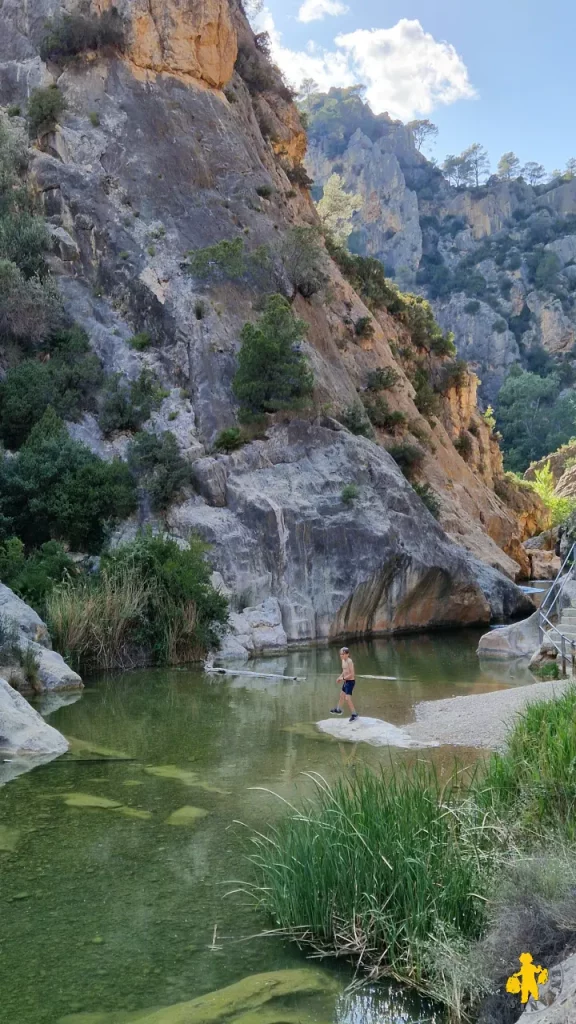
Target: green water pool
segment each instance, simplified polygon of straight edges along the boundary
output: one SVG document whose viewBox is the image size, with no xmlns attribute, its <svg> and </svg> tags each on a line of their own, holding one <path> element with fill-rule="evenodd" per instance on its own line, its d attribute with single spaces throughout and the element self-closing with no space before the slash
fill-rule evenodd
<svg viewBox="0 0 576 1024">
<path fill-rule="evenodd" d="M 79 699 L 50 713 L 48 721 L 73 741 L 70 754 L 15 779 L 0 789 L 0 1020 L 5 1024 L 55 1024 L 68 1015 L 112 1013 L 119 1024 L 126 1013 L 174 1004 L 232 984 L 254 973 L 311 965 L 295 947 L 278 938 L 258 935 L 269 926 L 239 893 L 226 895 L 250 874 L 245 858 L 248 833 L 280 813 L 281 805 L 265 788 L 293 801 L 311 790 L 305 772 L 319 772 L 327 778 L 394 759 L 435 758 L 442 768 L 452 762 L 454 752 L 446 748 L 415 752 L 340 743 L 315 733 L 313 725 L 336 702 L 337 648 L 298 650 L 285 657 L 261 659 L 246 668 L 307 677 L 301 682 L 207 676 L 197 669 L 136 671 L 90 681 Z M 394 675 L 395 680 L 359 680 L 354 697 L 361 712 L 400 725 L 410 720 L 416 701 L 484 691 L 527 681 L 481 670 L 475 655 L 477 632 L 413 637 L 353 645 L 357 674 Z M 337 982 L 337 993 L 296 1004 L 302 1019 L 343 1024 L 413 1024 L 443 1019 L 432 1007 L 400 991 L 373 986 L 345 993 L 353 974 L 346 965 L 323 964 Z M 477 752 L 460 750 L 461 759 L 474 759 Z"/>
</svg>

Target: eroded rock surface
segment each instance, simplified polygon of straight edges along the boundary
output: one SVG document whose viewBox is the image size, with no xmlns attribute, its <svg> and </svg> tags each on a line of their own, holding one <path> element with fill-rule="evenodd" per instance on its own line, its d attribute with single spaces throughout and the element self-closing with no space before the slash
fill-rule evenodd
<svg viewBox="0 0 576 1024">
<path fill-rule="evenodd" d="M 40 714 L 32 708 L 23 696 L 13 689 L 5 679 L 0 678 L 0 754 L 30 755 L 59 754 L 66 752 L 68 748 L 68 741 L 55 729 L 46 723 Z"/>
<path fill-rule="evenodd" d="M 388 454 L 364 438 L 354 436 L 334 422 L 312 424 L 301 420 L 270 430 L 268 441 L 257 441 L 232 454 L 195 462 L 204 495 L 172 509 L 169 520 L 171 530 L 184 536 L 192 529 L 199 531 L 211 545 L 212 557 L 228 588 L 250 607 L 274 597 L 280 607 L 284 634 L 291 640 L 484 622 L 530 611 L 532 603 L 514 584 L 449 541 Z M 276 623 L 265 619 L 260 609 L 232 619 L 241 627 L 246 618 L 256 621 L 256 629 L 276 629 Z M 344 485 L 355 484 L 359 495 L 349 504 L 341 498 Z M 267 602 L 270 614 L 277 606 Z"/>
<path fill-rule="evenodd" d="M 37 663 L 38 689 L 42 691 L 50 691 L 82 688 L 83 684 L 79 675 L 67 665 L 59 653 L 51 649 L 51 641 L 47 627 L 39 615 L 5 585 L 0 584 L 0 616 L 5 626 L 13 629 L 15 646 L 21 650 L 30 650 L 34 653 Z"/>
<path fill-rule="evenodd" d="M 480 639 L 478 653 L 480 657 L 489 658 L 530 658 L 539 647 L 540 643 L 538 628 L 538 613 L 534 613 L 525 620 L 487 632 Z"/>
</svg>

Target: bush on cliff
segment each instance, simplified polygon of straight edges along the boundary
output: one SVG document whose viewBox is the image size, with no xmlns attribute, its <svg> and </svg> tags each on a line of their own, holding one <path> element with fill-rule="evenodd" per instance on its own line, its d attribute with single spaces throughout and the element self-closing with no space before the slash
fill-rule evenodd
<svg viewBox="0 0 576 1024">
<path fill-rule="evenodd" d="M 40 46 L 40 55 L 43 60 L 66 60 L 84 52 L 97 50 L 107 46 L 123 49 L 125 45 L 125 25 L 116 8 L 112 7 L 99 15 L 86 15 L 79 13 L 61 15 L 48 23 L 46 34 Z"/>
<path fill-rule="evenodd" d="M 136 380 L 127 382 L 118 374 L 113 375 L 108 381 L 103 397 L 99 418 L 100 428 L 107 435 L 117 431 L 137 432 L 160 405 L 167 393 L 161 388 L 153 373 L 148 369 L 143 369 Z"/>
<path fill-rule="evenodd" d="M 0 218 L 0 259 L 9 261 L 18 267 L 25 278 L 42 277 L 46 274 L 45 256 L 48 249 L 49 242 L 48 235 L 44 221 L 26 210 L 15 210 Z"/>
<path fill-rule="evenodd" d="M 68 351 L 56 354 L 48 361 L 26 360 L 9 370 L 0 386 L 0 436 L 8 448 L 16 449 L 21 447 L 33 427 L 41 418 L 50 405 L 62 419 L 77 420 L 83 412 L 95 409 L 95 393 L 102 380 L 102 371 L 98 358 L 91 353 L 76 355 Z"/>
<path fill-rule="evenodd" d="M 51 539 L 61 540 L 76 550 L 98 552 L 112 527 L 133 512 L 136 505 L 134 485 L 127 466 L 119 461 L 104 462 L 83 445 L 71 439 L 53 410 L 49 408 L 32 430 L 25 444 L 14 458 L 4 455 L 0 460 L 0 540 L 16 535 L 22 539 L 27 548 L 34 548 Z"/>
<path fill-rule="evenodd" d="M 72 580 L 54 589 L 48 600 L 48 621 L 59 650 L 72 662 L 80 667 L 96 669 L 124 667 L 134 663 L 175 664 L 196 660 L 210 648 L 218 647 L 220 632 L 228 617 L 227 600 L 210 584 L 211 567 L 206 557 L 207 548 L 199 539 L 193 538 L 182 548 L 173 540 L 146 532 L 104 557 L 96 575 L 76 581 Z"/>
<path fill-rule="evenodd" d="M 289 230 L 284 237 L 280 245 L 279 253 L 285 269 L 291 283 L 305 298 L 309 298 L 324 287 L 328 279 L 326 272 L 326 255 L 321 243 L 319 232 L 315 228 L 298 226 Z"/>
<path fill-rule="evenodd" d="M 11 588 L 14 592 L 38 611 L 41 615 L 45 615 L 45 602 L 54 585 L 61 582 L 67 577 L 74 577 L 77 573 L 76 566 L 66 552 L 62 544 L 56 541 L 49 541 L 27 554 L 23 543 L 18 537 L 11 537 L 0 545 L 0 582 Z"/>
<path fill-rule="evenodd" d="M 60 117 L 66 108 L 66 102 L 64 97 L 57 86 L 53 84 L 45 88 L 37 88 L 32 91 L 28 105 L 28 120 L 31 137 L 39 136 L 53 130 Z"/>
<path fill-rule="evenodd" d="M 191 250 L 187 253 L 187 262 L 184 268 L 193 276 L 200 279 L 219 277 L 231 280 L 247 280 L 257 283 L 268 283 L 271 277 L 272 270 L 270 248 L 263 244 L 248 251 L 243 237 L 237 237 L 232 239 L 225 239 L 203 248 Z"/>
<path fill-rule="evenodd" d="M 128 465 L 138 484 L 149 493 L 152 510 L 156 512 L 163 512 L 181 493 L 183 488 L 190 479 L 189 468 L 181 454 L 175 436 L 167 430 L 159 436 L 146 432 L 138 433 L 129 446 L 127 455 Z"/>
<path fill-rule="evenodd" d="M 0 259 L 0 340 L 4 345 L 12 343 L 25 352 L 38 350 L 46 338 L 58 326 L 62 319 L 62 307 L 60 298 L 50 280 L 28 279 L 12 261 Z"/>
<path fill-rule="evenodd" d="M 313 376 L 306 359 L 299 347 L 306 334 L 306 322 L 295 317 L 287 300 L 282 295 L 274 295 L 267 298 L 263 313 L 255 324 L 247 323 L 241 331 L 241 346 L 238 358 L 238 368 L 233 383 L 233 391 L 240 403 L 243 416 L 248 418 L 283 409 L 295 407 L 312 394 L 313 386 Z"/>
<path fill-rule="evenodd" d="M 506 468 L 518 472 L 523 472 L 531 462 L 536 461 L 554 451 L 576 434 L 576 399 L 572 393 L 560 395 L 561 389 L 559 377 L 555 374 L 545 377 L 513 367 L 499 392 L 496 412 L 498 428 L 501 432 Z"/>
</svg>

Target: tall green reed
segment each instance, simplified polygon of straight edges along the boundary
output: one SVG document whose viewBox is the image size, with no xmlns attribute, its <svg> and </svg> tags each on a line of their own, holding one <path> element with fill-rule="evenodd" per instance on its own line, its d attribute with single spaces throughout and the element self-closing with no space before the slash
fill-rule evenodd
<svg viewBox="0 0 576 1024">
<path fill-rule="evenodd" d="M 295 810 L 266 834 L 251 837 L 255 847 L 251 857 L 259 884 L 254 890 L 258 902 L 281 930 L 327 954 L 350 957 L 374 975 L 387 974 L 426 987 L 425 949 L 433 940 L 458 935 L 476 939 L 482 931 L 491 877 L 499 855 L 499 833 L 463 794 L 461 778 L 457 772 L 444 784 L 431 766 L 419 762 L 409 771 L 400 769 L 374 774 L 366 771 L 330 786 L 315 775 L 316 795 L 299 811 Z"/>
</svg>

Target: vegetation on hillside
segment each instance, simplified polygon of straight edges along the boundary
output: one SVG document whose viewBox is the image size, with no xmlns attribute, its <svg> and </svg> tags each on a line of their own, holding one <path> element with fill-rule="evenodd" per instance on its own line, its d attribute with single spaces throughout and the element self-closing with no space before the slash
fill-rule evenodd
<svg viewBox="0 0 576 1024">
<path fill-rule="evenodd" d="M 272 295 L 267 300 L 263 311 L 256 324 L 247 323 L 241 331 L 241 346 L 238 357 L 238 369 L 233 382 L 233 390 L 240 404 L 241 417 L 248 420 L 266 413 L 294 407 L 311 395 L 313 387 L 313 375 L 299 346 L 306 334 L 306 323 L 295 317 L 287 300 L 280 295 Z"/>
<path fill-rule="evenodd" d="M 210 569 L 203 546 L 193 539 L 184 549 L 168 539 L 145 537 L 107 554 L 107 544 L 115 527 L 136 511 L 138 499 L 148 496 L 152 509 L 161 514 L 189 482 L 189 472 L 173 434 L 152 435 L 140 429 L 166 395 L 149 369 L 130 382 L 118 375 L 106 378 L 84 332 L 66 317 L 45 260 L 49 247 L 48 232 L 27 182 L 27 142 L 19 131 L 0 117 L 0 343 L 4 371 L 0 383 L 0 437 L 7 450 L 0 450 L 0 579 L 51 621 L 55 646 L 84 668 L 113 667 L 145 659 L 164 664 L 193 659 L 218 642 L 218 625 L 226 620 L 226 601 L 210 586 Z M 127 461 L 104 461 L 69 435 L 64 422 L 78 420 L 87 412 L 97 414 L 104 433 L 122 430 L 136 433 L 129 445 Z M 39 90 L 31 96 L 29 112 L 34 131 L 40 131 L 60 108 L 57 90 Z M 91 563 L 70 558 L 69 551 L 102 556 L 99 571 L 91 573 Z M 65 20 L 63 32 L 69 43 L 76 22 Z"/>
<path fill-rule="evenodd" d="M 47 22 L 45 34 L 40 47 L 40 55 L 43 60 L 65 61 L 87 52 L 99 50 L 109 47 L 121 50 L 125 47 L 125 23 L 114 6 L 98 14 L 86 14 L 79 12 L 63 14 Z"/>
<path fill-rule="evenodd" d="M 523 472 L 531 462 L 536 461 L 554 451 L 576 434 L 576 393 L 561 394 L 560 380 L 555 373 L 546 376 L 523 370 L 515 365 L 511 370 L 499 393 L 496 409 L 497 426 L 501 434 L 506 468 L 518 472 Z"/>
<path fill-rule="evenodd" d="M 52 589 L 47 598 L 47 620 L 57 647 L 71 663 L 85 670 L 124 668 L 135 663 L 178 664 L 199 659 L 208 649 L 218 647 L 221 627 L 226 623 L 228 615 L 227 600 L 210 584 L 211 568 L 206 556 L 207 546 L 193 537 L 185 547 L 165 536 L 154 536 L 149 532 L 139 534 L 135 540 L 105 554 L 96 573 L 68 579 Z"/>
</svg>

